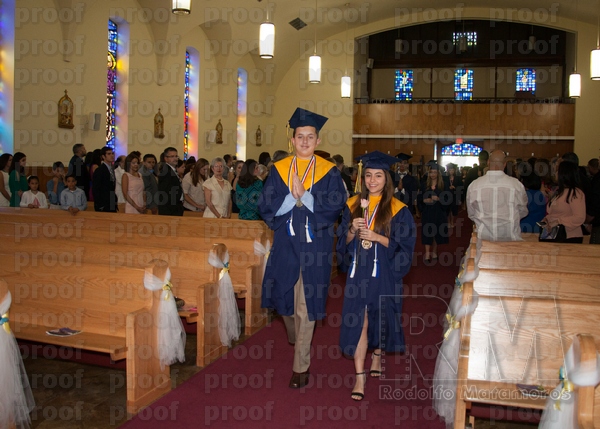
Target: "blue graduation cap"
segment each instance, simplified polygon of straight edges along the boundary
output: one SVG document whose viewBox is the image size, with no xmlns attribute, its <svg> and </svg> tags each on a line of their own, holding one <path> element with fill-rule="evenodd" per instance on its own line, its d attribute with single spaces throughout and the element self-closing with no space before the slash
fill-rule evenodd
<svg viewBox="0 0 600 429">
<path fill-rule="evenodd" d="M 295 129 L 299 127 L 310 126 L 315 128 L 318 133 L 326 122 L 328 118 L 310 111 L 301 108 L 297 108 L 292 116 L 289 121 L 289 126 Z"/>
<path fill-rule="evenodd" d="M 436 170 L 440 170 L 440 167 L 436 160 L 429 160 L 425 165 L 429 167 L 431 169 Z"/>
<path fill-rule="evenodd" d="M 379 151 L 375 151 L 362 155 L 356 158 L 357 161 L 362 161 L 363 165 L 363 170 L 367 168 L 389 170 L 395 163 L 400 162 L 398 158 L 388 155 Z"/>
<path fill-rule="evenodd" d="M 394 156 L 397 158 L 401 161 L 402 161 L 406 160 L 407 161 L 412 158 L 412 157 L 413 156 L 402 153 L 399 153 Z"/>
</svg>

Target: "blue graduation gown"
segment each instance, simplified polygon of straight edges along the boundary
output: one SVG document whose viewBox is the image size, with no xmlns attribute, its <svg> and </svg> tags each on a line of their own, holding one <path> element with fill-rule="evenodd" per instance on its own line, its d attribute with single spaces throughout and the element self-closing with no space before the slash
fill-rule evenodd
<svg viewBox="0 0 600 429">
<path fill-rule="evenodd" d="M 292 157 L 281 160 L 272 168 L 264 186 L 258 205 L 261 216 L 266 223 L 274 232 L 274 242 L 268 258 L 262 288 L 261 307 L 266 308 L 275 308 L 279 314 L 288 316 L 294 314 L 294 288 L 301 270 L 303 279 L 309 321 L 319 320 L 325 317 L 325 306 L 331 274 L 334 230 L 333 226 L 346 202 L 347 196 L 342 179 L 335 165 L 316 155 L 317 174 L 311 192 L 314 198 L 313 213 L 304 205 L 300 207 L 294 205 L 291 211 L 277 216 L 277 213 L 290 191 L 287 183 L 287 175 L 282 178 L 281 172 L 286 172 Z M 306 225 L 307 217 L 312 241 L 308 243 Z M 291 222 L 295 235 L 291 237 L 288 222 L 293 214 Z M 305 184 L 306 189 L 310 187 L 310 177 Z"/>
<path fill-rule="evenodd" d="M 393 210 L 392 208 L 391 230 L 388 248 L 375 242 L 369 250 L 363 249 L 356 238 L 346 245 L 346 239 L 351 220 L 351 213 L 349 207 L 353 203 L 351 198 L 344 210 L 343 219 L 338 229 L 337 251 L 344 256 L 343 260 L 348 273 L 346 283 L 340 339 L 340 346 L 345 354 L 353 356 L 361 334 L 366 308 L 368 316 L 368 348 L 380 348 L 388 352 L 402 352 L 406 349 L 401 319 L 403 295 L 402 279 L 410 270 L 416 238 L 416 230 L 412 214 L 406 205 L 392 198 Z M 357 251 L 358 261 L 353 279 L 350 275 L 355 247 Z M 376 250 L 377 247 L 378 270 L 377 277 L 372 277 Z"/>
</svg>

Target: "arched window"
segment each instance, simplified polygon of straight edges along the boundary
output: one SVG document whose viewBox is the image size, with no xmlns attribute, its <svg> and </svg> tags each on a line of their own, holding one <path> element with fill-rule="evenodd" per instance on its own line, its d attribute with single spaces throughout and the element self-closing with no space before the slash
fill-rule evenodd
<svg viewBox="0 0 600 429">
<path fill-rule="evenodd" d="M 117 75 L 118 27 L 114 21 L 108 19 L 108 53 L 107 76 L 106 129 L 106 145 L 114 149 L 116 142 L 117 90 Z"/>
<path fill-rule="evenodd" d="M 236 152 L 239 159 L 246 159 L 247 111 L 247 87 L 248 73 L 242 68 L 238 68 L 237 91 L 237 147 Z"/>
<path fill-rule="evenodd" d="M 190 53 L 186 50 L 185 72 L 184 81 L 185 79 L 184 100 L 184 130 L 183 134 L 184 140 L 184 144 L 183 159 L 187 160 L 189 156 L 189 150 L 190 118 L 190 78 L 191 66 Z"/>
<path fill-rule="evenodd" d="M 473 144 L 467 143 L 457 143 L 451 145 L 443 146 L 441 154 L 443 156 L 478 156 L 482 149 L 482 148 Z"/>
<path fill-rule="evenodd" d="M 198 158 L 199 154 L 199 143 L 201 140 L 199 133 L 198 124 L 200 115 L 199 112 L 199 101 L 200 95 L 199 91 L 200 85 L 199 79 L 200 63 L 200 56 L 198 51 L 193 47 L 187 46 L 185 51 L 184 66 L 184 101 L 183 106 L 184 110 L 183 121 L 183 158 L 187 159 L 192 156 Z"/>
</svg>

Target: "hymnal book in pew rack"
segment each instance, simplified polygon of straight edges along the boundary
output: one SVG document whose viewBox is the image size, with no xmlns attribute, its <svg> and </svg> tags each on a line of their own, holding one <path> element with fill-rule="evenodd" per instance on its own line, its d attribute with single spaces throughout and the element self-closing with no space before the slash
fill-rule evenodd
<svg viewBox="0 0 600 429">
<path fill-rule="evenodd" d="M 82 331 L 78 330 L 73 330 L 69 328 L 65 327 L 63 327 L 63 328 L 50 330 L 46 331 L 47 334 L 53 336 L 58 336 L 63 337 L 75 335 L 79 334 Z"/>
</svg>

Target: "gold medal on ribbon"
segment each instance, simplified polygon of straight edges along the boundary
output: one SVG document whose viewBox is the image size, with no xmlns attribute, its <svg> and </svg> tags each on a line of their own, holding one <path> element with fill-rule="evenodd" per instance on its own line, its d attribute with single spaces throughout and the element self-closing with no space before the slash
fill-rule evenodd
<svg viewBox="0 0 600 429">
<path fill-rule="evenodd" d="M 363 248 L 363 249 L 367 250 L 371 248 L 373 244 L 371 241 L 364 239 L 362 240 L 361 241 L 361 245 Z"/>
<path fill-rule="evenodd" d="M 301 206 L 302 208 L 303 204 L 300 198 L 298 199 L 297 199 L 296 203 L 296 207 L 300 208 Z"/>
</svg>

